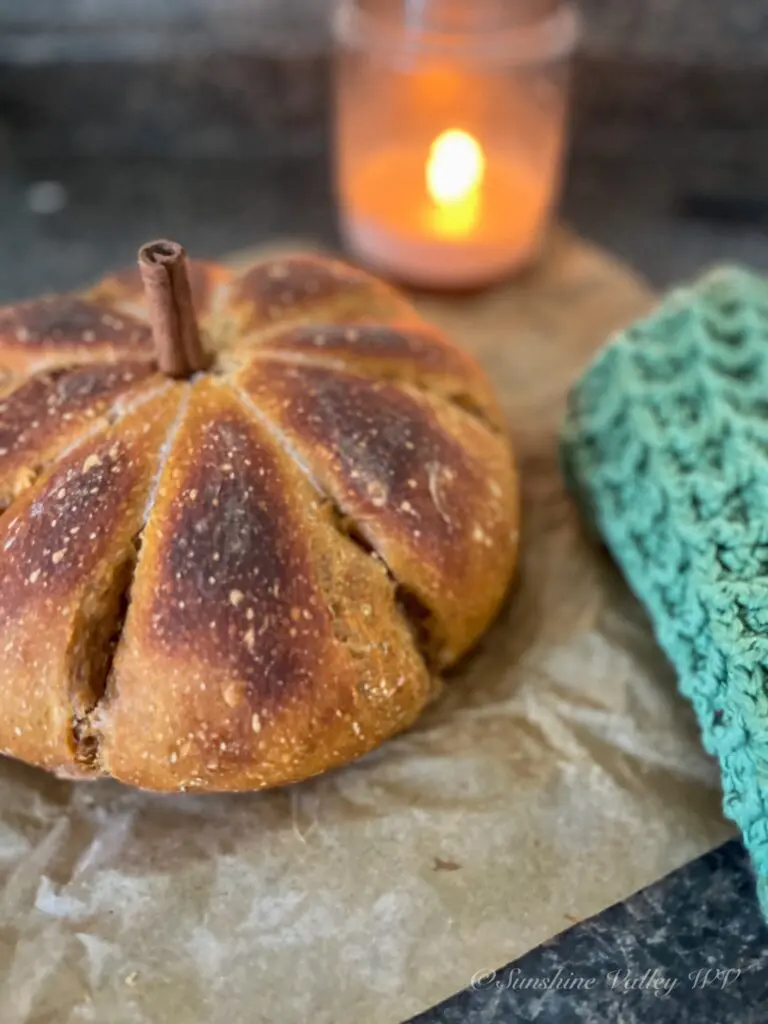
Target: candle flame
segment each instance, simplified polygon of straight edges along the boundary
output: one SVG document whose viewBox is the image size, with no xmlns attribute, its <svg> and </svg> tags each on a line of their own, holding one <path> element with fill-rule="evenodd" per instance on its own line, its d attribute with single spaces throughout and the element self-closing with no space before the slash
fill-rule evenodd
<svg viewBox="0 0 768 1024">
<path fill-rule="evenodd" d="M 485 161 L 483 151 L 476 139 L 468 133 L 457 129 L 450 129 L 438 136 L 431 145 L 429 157 L 426 167 L 427 185 L 429 193 L 435 203 L 442 205 L 458 201 L 477 191 L 482 181 L 485 169 Z"/>
<path fill-rule="evenodd" d="M 449 129 L 438 136 L 431 145 L 425 170 L 428 194 L 436 208 L 441 234 L 462 235 L 469 233 L 477 222 L 481 187 L 485 172 L 485 157 L 481 146 L 473 136 L 463 130 Z"/>
</svg>

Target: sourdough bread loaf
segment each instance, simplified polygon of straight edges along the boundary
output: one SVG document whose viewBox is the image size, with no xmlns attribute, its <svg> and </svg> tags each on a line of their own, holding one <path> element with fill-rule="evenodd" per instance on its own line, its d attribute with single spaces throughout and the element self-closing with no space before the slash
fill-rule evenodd
<svg viewBox="0 0 768 1024">
<path fill-rule="evenodd" d="M 47 297 L 0 310 L 0 751 L 70 778 L 110 777 L 151 790 L 248 790 L 297 781 L 360 756 L 410 724 L 439 689 L 440 674 L 473 645 L 499 608 L 516 559 L 518 508 L 516 476 L 501 410 L 480 367 L 422 320 L 396 291 L 356 269 L 321 257 L 299 255 L 256 264 L 237 274 L 215 264 L 191 263 L 190 283 L 208 368 L 181 381 L 160 373 L 138 271 L 114 275 L 82 294 Z"/>
</svg>

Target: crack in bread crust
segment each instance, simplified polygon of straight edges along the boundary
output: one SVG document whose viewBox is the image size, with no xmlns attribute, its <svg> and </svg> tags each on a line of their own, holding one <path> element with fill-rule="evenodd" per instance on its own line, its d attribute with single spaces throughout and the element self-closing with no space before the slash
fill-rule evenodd
<svg viewBox="0 0 768 1024">
<path fill-rule="evenodd" d="M 152 398 L 125 409 L 112 427 L 103 424 L 57 461 L 51 470 L 13 503 L 0 520 L 0 644 L 5 656 L 0 662 L 0 688 L 7 716 L 0 723 L 0 749 L 58 772 L 79 776 L 90 773 L 96 759 L 92 748 L 85 752 L 84 719 L 98 703 L 109 667 L 113 634 L 119 630 L 121 601 L 128 583 L 154 458 L 176 408 L 179 389 L 165 385 Z"/>
<path fill-rule="evenodd" d="M 408 626 L 416 648 L 427 669 L 432 673 L 437 669 L 438 653 L 445 643 L 438 631 L 433 613 L 410 587 L 396 576 L 386 559 L 368 538 L 359 521 L 341 507 L 331 493 L 322 486 L 276 423 L 258 405 L 251 397 L 233 382 L 227 382 L 227 387 L 234 392 L 246 410 L 256 417 L 298 467 L 331 510 L 333 523 L 337 533 L 379 561 L 384 567 L 395 588 L 395 608 Z"/>
<path fill-rule="evenodd" d="M 78 623 L 73 630 L 74 643 L 68 657 L 72 716 L 71 735 L 74 760 L 88 774 L 103 774 L 100 759 L 101 737 L 97 718 L 98 708 L 107 691 L 112 666 L 130 601 L 130 592 L 140 545 L 140 537 L 136 536 L 123 562 L 117 565 L 112 577 L 102 593 L 88 594 L 88 605 L 80 610 Z"/>
<path fill-rule="evenodd" d="M 517 481 L 504 438 L 493 433 L 467 411 L 437 394 L 414 387 L 410 382 L 383 381 L 333 367 L 269 358 L 266 354 L 247 363 L 230 378 L 229 383 L 269 429 L 321 493 L 333 500 L 348 523 L 382 558 L 395 582 L 415 597 L 430 614 L 417 616 L 417 635 L 430 637 L 428 650 L 444 668 L 466 651 L 500 603 L 516 542 Z M 500 560 L 492 554 L 503 544 L 505 557 Z M 474 609 L 467 602 L 466 594 L 474 594 Z"/>
<path fill-rule="evenodd" d="M 155 503 L 160 479 L 173 449 L 174 440 L 179 430 L 189 403 L 191 388 L 183 383 L 176 387 L 184 389 L 175 417 L 169 426 L 160 447 L 155 472 L 143 510 L 141 527 L 134 537 L 125 558 L 117 567 L 110 585 L 103 597 L 89 595 L 93 607 L 100 610 L 98 618 L 84 612 L 80 638 L 71 654 L 70 683 L 72 698 L 72 740 L 75 759 L 88 773 L 105 774 L 100 758 L 102 736 L 99 716 L 100 706 L 109 696 L 113 667 L 122 639 L 124 626 L 130 607 L 132 589 L 139 563 L 143 534 Z"/>
<path fill-rule="evenodd" d="M 386 561 L 363 534 L 355 520 L 344 512 L 330 495 L 323 492 L 323 496 L 331 510 L 333 523 L 338 534 L 357 546 L 370 556 L 375 558 L 383 565 L 394 588 L 394 605 L 410 632 L 415 646 L 427 669 L 433 674 L 439 667 L 439 652 L 445 644 L 439 632 L 433 614 L 413 590 L 397 578 Z"/>
<path fill-rule="evenodd" d="M 158 502 L 143 534 L 143 545 L 120 649 L 114 665 L 114 685 L 98 712 L 102 727 L 101 761 L 113 778 L 150 788 L 253 789 L 294 781 L 356 757 L 409 724 L 435 691 L 436 683 L 420 657 L 396 604 L 395 587 L 383 564 L 337 530 L 330 507 L 289 454 L 232 389 L 218 381 L 203 381 L 193 390 L 190 407 L 160 483 Z"/>
</svg>

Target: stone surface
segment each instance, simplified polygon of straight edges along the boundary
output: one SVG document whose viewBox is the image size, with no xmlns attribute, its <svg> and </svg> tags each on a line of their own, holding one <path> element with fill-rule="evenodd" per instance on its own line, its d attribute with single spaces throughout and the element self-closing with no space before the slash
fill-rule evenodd
<svg viewBox="0 0 768 1024">
<path fill-rule="evenodd" d="M 7 25 L 0 51 L 26 60 L 71 55 L 158 52 L 159 47 L 170 53 L 204 44 L 207 50 L 215 46 L 254 46 L 259 50 L 319 51 L 329 45 L 329 13 L 334 0 L 165 0 L 161 5 L 151 0 L 29 0 L 21 7 L 17 0 L 0 0 L 0 26 Z M 667 0 L 581 0 L 585 27 L 585 46 L 590 53 L 634 54 L 648 58 L 711 62 L 768 61 L 768 13 L 760 0 Z M 547 0 L 524 0 L 529 5 Z"/>
<path fill-rule="evenodd" d="M 585 18 L 587 48 L 594 53 L 623 53 L 656 60 L 684 61 L 690 63 L 727 63 L 738 65 L 748 61 L 768 62 L 768 11 L 761 0 L 731 0 L 727 3 L 717 0 L 624 0 L 620 3 L 610 0 L 580 0 Z"/>
<path fill-rule="evenodd" d="M 82 158 L 254 160 L 302 156 L 324 162 L 332 137 L 331 64 L 323 53 L 219 52 L 209 49 L 193 55 L 148 56 L 140 62 L 122 57 L 91 61 L 0 62 L 0 159 L 5 137 L 9 160 L 40 161 Z M 583 54 L 576 63 L 573 80 L 571 141 L 576 152 L 584 158 L 623 162 L 626 170 L 642 172 L 649 181 L 672 176 L 692 189 L 768 195 L 768 63 L 732 67 L 698 66 Z"/>
<path fill-rule="evenodd" d="M 432 1010 L 412 1019 L 410 1024 L 604 1024 L 645 1024 L 649 1021 L 674 1024 L 763 1024 L 768 1004 L 768 929 L 759 914 L 745 852 L 734 840 L 597 917 L 577 925 L 508 966 L 474 978 L 467 990 Z"/>
<path fill-rule="evenodd" d="M 338 245 L 329 164 L 326 155 L 253 162 L 222 160 L 30 160 L 8 143 L 0 183 L 0 221 L 3 225 L 4 244 L 0 250 L 0 300 L 37 295 L 40 291 L 73 288 L 99 276 L 105 269 L 133 262 L 138 246 L 152 236 L 168 235 L 182 239 L 192 254 L 214 257 L 278 236 L 315 239 L 327 245 Z M 587 237 L 598 241 L 644 273 L 659 288 L 720 260 L 739 260 L 768 270 L 768 238 L 758 218 L 694 217 L 687 210 L 689 178 L 640 166 L 629 169 L 619 161 L 590 159 L 578 152 L 573 159 L 563 204 L 564 218 Z M 40 212 L 39 195 L 56 195 L 57 202 L 49 213 Z"/>
<path fill-rule="evenodd" d="M 330 0 L 168 0 L 164 4 L 135 0 L 0 0 L 0 124 L 31 157 L 99 155 L 229 158 L 318 153 L 330 135 Z M 633 0 L 619 5 L 611 0 L 584 0 L 584 39 L 574 78 L 574 139 L 591 152 L 662 164 L 685 154 L 691 164 L 708 166 L 732 188 L 763 188 L 768 176 L 768 13 L 760 0 L 724 4 L 717 0 Z M 525 4 L 549 4 L 553 0 L 525 0 Z"/>
<path fill-rule="evenodd" d="M 167 59 L 149 57 L 143 62 L 116 60 L 31 64 L 0 64 L 0 122 L 27 157 L 66 156 L 192 157 L 237 159 L 321 153 L 329 133 L 330 110 L 327 59 L 317 56 L 208 54 Z"/>
</svg>

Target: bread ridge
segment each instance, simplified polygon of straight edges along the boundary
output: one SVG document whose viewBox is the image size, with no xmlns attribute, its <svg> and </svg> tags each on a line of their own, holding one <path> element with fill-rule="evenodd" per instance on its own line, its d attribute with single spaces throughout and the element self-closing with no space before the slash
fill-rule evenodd
<svg viewBox="0 0 768 1024">
<path fill-rule="evenodd" d="M 6 713 L 0 727 L 0 749 L 67 776 L 82 777 L 91 773 L 82 754 L 78 734 L 90 707 L 96 705 L 103 681 L 98 677 L 111 656 L 108 645 L 115 626 L 114 621 L 126 583 L 125 568 L 142 523 L 146 499 L 145 468 L 151 463 L 155 444 L 178 388 L 165 385 L 127 407 L 115 423 L 100 422 L 86 432 L 17 497 L 0 519 L 0 646 L 5 654 L 0 666 L 0 688 Z"/>
<path fill-rule="evenodd" d="M 424 657 L 434 670 L 446 668 L 466 652 L 467 646 L 461 639 L 452 647 L 447 638 L 448 634 L 456 638 L 456 624 L 445 623 L 441 638 L 439 623 L 441 616 L 429 591 L 399 570 L 385 548 L 366 527 L 364 517 L 354 511 L 339 492 L 322 480 L 320 473 L 313 471 L 311 445 L 304 454 L 296 448 L 272 414 L 261 405 L 257 397 L 246 395 L 245 399 L 291 455 L 314 485 L 335 507 L 348 535 L 377 554 L 386 567 L 389 574 L 404 596 L 403 610 L 410 622 Z M 499 432 L 485 416 L 466 409 L 462 403 L 454 401 L 441 391 L 416 385 L 407 379 L 401 382 L 389 380 L 383 383 L 408 400 L 426 398 L 425 412 L 434 413 L 438 428 L 444 425 L 439 416 L 442 410 L 457 420 L 465 432 L 476 431 L 485 435 L 483 447 L 501 449 L 502 443 Z M 366 383 L 376 380 L 358 373 L 356 369 L 340 368 L 330 362 L 317 359 L 306 365 L 315 366 Z M 272 353 L 259 353 L 252 358 L 255 366 L 261 361 L 272 362 Z M 494 614 L 503 595 L 499 594 L 491 612 L 482 611 L 483 618 Z M 243 385 L 233 384 L 242 395 Z M 275 360 L 291 365 L 294 360 Z M 455 434 L 450 438 L 460 446 Z"/>
<path fill-rule="evenodd" d="M 244 552 L 254 570 L 233 581 L 225 572 L 224 592 L 214 601 L 215 608 L 229 607 L 229 624 L 219 614 L 208 633 L 206 591 L 218 585 L 212 576 L 180 591 L 179 573 L 166 573 L 171 551 L 198 538 L 200 546 L 190 567 L 192 574 L 215 572 L 206 534 L 195 529 L 203 520 L 174 498 L 186 479 L 185 454 L 180 450 L 167 461 L 159 501 L 150 513 L 133 582 L 133 597 L 115 657 L 115 686 L 107 689 L 107 701 L 97 712 L 106 768 L 113 777 L 152 788 L 254 788 L 294 781 L 359 755 L 410 721 L 433 695 L 437 686 L 406 631 L 394 622 L 395 603 L 388 601 L 389 585 L 379 564 L 334 527 L 325 496 L 315 491 L 316 512 L 310 515 L 309 483 L 290 454 L 273 444 L 284 464 L 278 489 L 285 507 L 281 516 L 269 501 L 270 515 L 282 526 L 292 507 L 298 510 L 290 550 L 314 539 L 299 561 L 303 568 L 282 574 L 283 590 L 296 579 L 310 600 L 294 597 L 290 623 L 280 623 L 275 613 L 265 616 L 250 584 L 269 586 L 269 529 L 262 522 L 259 546 L 268 549 L 263 563 L 255 546 Z M 395 722 L 365 715 L 368 702 L 383 710 L 377 692 L 359 702 L 348 684 L 349 664 L 327 669 L 349 636 L 358 643 L 361 630 L 355 626 L 356 607 L 329 622 L 321 577 L 319 551 L 331 577 L 341 562 L 354 562 L 348 575 L 362 595 L 371 593 L 371 614 L 378 629 L 394 632 L 397 641 L 378 657 L 372 649 L 367 657 L 382 664 L 409 665 L 410 670 L 384 674 L 402 678 L 398 690 L 414 689 Z M 295 681 L 284 678 L 265 686 L 247 681 L 257 691 L 253 700 L 238 680 L 238 671 L 212 669 L 244 640 L 257 659 L 262 653 L 255 640 L 257 630 L 272 618 L 266 638 L 276 659 L 290 662 L 292 654 L 303 655 L 301 627 L 311 608 L 311 618 L 324 620 L 309 644 L 320 638 L 311 666 L 297 672 L 305 680 L 301 699 L 284 701 L 279 691 Z M 178 446 L 196 434 L 195 415 L 214 433 L 218 422 L 203 417 L 194 405 L 230 404 L 257 435 L 265 430 L 226 383 L 205 380 L 193 392 L 187 417 L 175 441 Z M 297 765 L 289 748 L 276 765 L 269 750 L 261 762 L 252 756 L 249 733 L 267 731 L 269 718 L 278 720 L 273 750 L 280 745 L 306 750 L 306 758 Z M 149 718 L 164 731 L 160 739 L 134 728 L 134 714 L 158 692 L 150 682 L 140 703 L 134 696 L 148 679 L 164 680 L 166 689 Z M 210 641 L 213 654 L 195 667 L 195 655 L 178 659 L 178 639 L 163 645 L 163 634 L 183 632 L 190 620 L 202 626 L 187 640 L 205 653 Z M 311 725 L 318 700 L 313 688 L 330 705 L 317 712 L 324 724 L 314 748 Z M 294 724 L 286 738 L 279 721 L 286 716 Z M 162 591 L 159 628 L 155 596 Z M 132 745 L 142 757 L 123 756 Z M 272 458 L 263 436 L 260 451 Z M 210 702 L 215 702 L 219 712 L 209 715 Z M 278 705 L 274 715 L 264 707 L 271 703 Z M 183 517 L 174 523 L 168 509 Z M 282 573 L 285 554 L 276 560 Z M 202 485 L 194 473 L 195 492 Z M 296 624 L 297 639 L 288 639 Z M 223 625 L 225 637 L 215 637 Z M 341 629 L 338 645 L 332 637 Z M 138 775 L 134 765 L 145 763 Z M 325 682 L 316 687 L 317 675 Z"/>
</svg>

